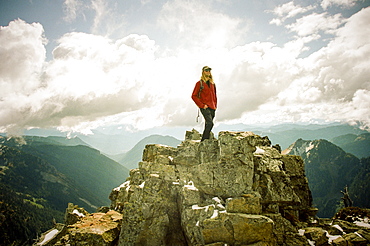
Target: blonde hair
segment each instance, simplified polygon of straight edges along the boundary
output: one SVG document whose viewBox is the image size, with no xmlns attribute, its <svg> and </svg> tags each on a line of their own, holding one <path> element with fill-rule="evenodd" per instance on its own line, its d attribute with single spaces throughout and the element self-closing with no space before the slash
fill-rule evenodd
<svg viewBox="0 0 370 246">
<path fill-rule="evenodd" d="M 205 72 L 204 74 L 204 70 L 202 70 L 202 74 L 200 79 L 204 82 L 207 82 L 209 79 L 210 83 L 215 84 L 213 80 L 213 78 L 211 72 L 210 73 L 209 77 L 206 77 Z"/>
</svg>

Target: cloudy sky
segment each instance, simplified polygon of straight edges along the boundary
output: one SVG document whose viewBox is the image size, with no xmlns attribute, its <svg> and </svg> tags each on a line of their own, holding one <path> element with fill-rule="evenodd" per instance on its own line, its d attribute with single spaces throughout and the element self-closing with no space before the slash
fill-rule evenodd
<svg viewBox="0 0 370 246">
<path fill-rule="evenodd" d="M 365 127 L 370 127 L 370 0 L 144 0 L 0 0 L 0 132 L 16 132 L 34 127 L 45 128 L 55 127 L 64 131 L 88 132 L 92 129 L 106 125 L 122 125 L 138 130 L 164 126 L 194 126 L 197 109 L 190 97 L 204 65 L 210 66 L 216 83 L 219 102 L 216 119 L 218 123 L 240 123 L 251 124 L 293 122 L 360 122 Z"/>
</svg>

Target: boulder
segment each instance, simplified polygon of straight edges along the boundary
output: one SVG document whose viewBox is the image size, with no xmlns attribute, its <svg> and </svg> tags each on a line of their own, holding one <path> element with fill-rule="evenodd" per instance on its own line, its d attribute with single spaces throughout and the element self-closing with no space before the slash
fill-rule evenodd
<svg viewBox="0 0 370 246">
<path fill-rule="evenodd" d="M 220 242 L 231 245 L 248 245 L 259 242 L 273 245 L 274 240 L 273 233 L 273 222 L 270 218 L 260 215 L 256 215 L 237 213 L 220 213 L 217 217 L 204 220 L 202 224 L 202 234 L 205 244 Z"/>
<path fill-rule="evenodd" d="M 84 208 L 78 206 L 71 203 L 69 203 L 65 213 L 64 219 L 66 225 L 70 225 L 75 223 L 79 221 L 84 217 L 89 214 Z"/>
<path fill-rule="evenodd" d="M 328 241 L 327 237 L 326 236 L 326 231 L 321 228 L 314 227 L 304 228 L 304 234 L 308 240 L 309 240 L 315 243 L 315 245 L 320 246 L 327 245 Z"/>
<path fill-rule="evenodd" d="M 121 229 L 122 215 L 116 211 L 110 210 L 105 213 L 100 212 L 89 214 L 84 209 L 70 203 L 66 211 L 65 220 L 65 224 L 56 224 L 54 228 L 44 233 L 35 245 L 51 246 L 52 245 L 56 246 L 69 245 L 84 245 L 88 246 L 92 245 L 107 246 L 116 246 Z M 74 217 L 76 214 L 77 218 Z"/>
</svg>

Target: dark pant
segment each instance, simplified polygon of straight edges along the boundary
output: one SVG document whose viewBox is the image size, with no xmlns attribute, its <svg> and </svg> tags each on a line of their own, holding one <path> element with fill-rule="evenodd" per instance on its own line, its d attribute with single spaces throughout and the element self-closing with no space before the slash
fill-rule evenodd
<svg viewBox="0 0 370 246">
<path fill-rule="evenodd" d="M 215 116 L 215 110 L 210 108 L 205 108 L 207 109 L 200 108 L 201 112 L 204 117 L 205 121 L 205 126 L 202 137 L 202 141 L 205 139 L 209 139 L 210 137 L 210 133 L 214 125 L 213 120 Z"/>
</svg>

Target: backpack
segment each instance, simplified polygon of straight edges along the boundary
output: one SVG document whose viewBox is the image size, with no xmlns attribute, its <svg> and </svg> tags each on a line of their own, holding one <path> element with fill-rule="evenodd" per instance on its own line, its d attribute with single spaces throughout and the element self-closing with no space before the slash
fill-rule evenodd
<svg viewBox="0 0 370 246">
<path fill-rule="evenodd" d="M 200 98 L 201 91 L 202 91 L 204 87 L 203 82 L 204 81 L 200 80 L 200 89 L 199 89 L 197 97 Z M 197 124 L 198 122 L 198 120 L 200 116 L 200 111 L 199 113 L 200 109 L 198 107 L 198 114 L 196 120 Z"/>
<path fill-rule="evenodd" d="M 203 82 L 204 81 L 200 80 L 200 89 L 199 89 L 197 97 L 200 98 L 201 91 L 203 90 L 204 86 L 203 87 Z"/>
</svg>

